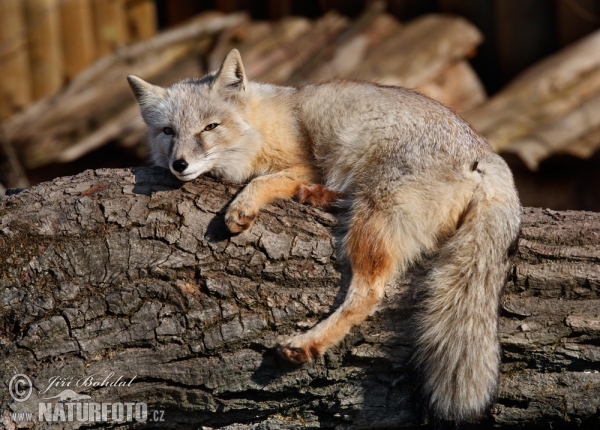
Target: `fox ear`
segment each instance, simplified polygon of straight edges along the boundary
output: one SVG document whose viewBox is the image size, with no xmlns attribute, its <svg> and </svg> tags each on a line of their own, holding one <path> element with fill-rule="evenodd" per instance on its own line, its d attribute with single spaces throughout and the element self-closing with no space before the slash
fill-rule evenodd
<svg viewBox="0 0 600 430">
<path fill-rule="evenodd" d="M 244 92 L 247 87 L 247 81 L 239 50 L 233 49 L 226 56 L 211 85 L 211 88 L 217 91 L 223 92 L 227 95 L 236 96 Z"/>
<path fill-rule="evenodd" d="M 152 123 L 157 113 L 156 106 L 166 95 L 167 91 L 163 88 L 149 83 L 134 75 L 128 75 L 127 78 L 129 84 L 139 104 L 142 116 L 145 122 L 149 125 Z"/>
<path fill-rule="evenodd" d="M 166 91 L 164 88 L 154 85 L 153 85 L 134 75 L 128 75 L 127 79 L 135 97 L 142 108 L 146 105 L 151 104 L 157 99 L 162 99 L 166 95 Z"/>
</svg>

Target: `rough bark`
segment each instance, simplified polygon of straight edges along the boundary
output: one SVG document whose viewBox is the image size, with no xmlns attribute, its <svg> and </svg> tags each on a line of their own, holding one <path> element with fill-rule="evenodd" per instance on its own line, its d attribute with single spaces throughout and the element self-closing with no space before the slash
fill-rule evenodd
<svg viewBox="0 0 600 430">
<path fill-rule="evenodd" d="M 15 425 L 8 411 L 37 413 L 40 399 L 59 394 L 67 385 L 48 387 L 52 377 L 63 377 L 77 393 L 89 395 L 94 402 L 146 402 L 150 411 L 165 411 L 158 428 L 223 427 L 227 428 L 400 427 L 418 426 L 422 422 L 413 399 L 410 328 L 423 267 L 414 268 L 407 277 L 391 283 L 378 310 L 339 345 L 312 363 L 297 367 L 280 361 L 273 351 L 279 340 L 318 322 L 342 300 L 349 275 L 348 265 L 335 253 L 335 216 L 294 202 L 282 202 L 266 207 L 251 230 L 234 237 L 226 232 L 222 210 L 240 187 L 204 177 L 182 185 L 163 169 L 95 170 L 45 183 L 0 200 L 0 376 L 6 388 L 15 373 L 27 374 L 34 383 L 33 395 L 25 402 L 14 402 L 7 389 L 0 390 L 4 427 Z M 500 396 L 487 421 L 475 428 L 565 428 L 569 426 L 596 428 L 600 423 L 600 213 L 562 212 L 526 208 L 519 251 L 503 301 L 500 327 L 504 353 Z M 76 381 L 92 376 L 97 382 L 110 375 L 134 382 L 124 387 L 75 387 Z M 64 428 L 82 426 L 82 422 L 62 423 Z M 57 428 L 56 424 L 40 423 L 35 428 Z"/>
</svg>

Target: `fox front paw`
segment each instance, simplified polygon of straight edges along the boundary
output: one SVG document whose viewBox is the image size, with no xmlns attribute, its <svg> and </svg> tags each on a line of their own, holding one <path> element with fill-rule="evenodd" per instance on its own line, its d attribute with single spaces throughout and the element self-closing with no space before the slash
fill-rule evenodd
<svg viewBox="0 0 600 430">
<path fill-rule="evenodd" d="M 234 233 L 238 233 L 247 229 L 251 226 L 254 221 L 256 217 L 256 212 L 246 209 L 246 210 L 233 207 L 227 211 L 225 218 L 225 222 L 230 232 Z"/>
<path fill-rule="evenodd" d="M 307 343 L 305 344 L 297 342 L 293 339 L 279 345 L 277 352 L 280 357 L 295 364 L 302 364 L 321 354 L 321 352 L 317 345 L 313 343 Z"/>
</svg>

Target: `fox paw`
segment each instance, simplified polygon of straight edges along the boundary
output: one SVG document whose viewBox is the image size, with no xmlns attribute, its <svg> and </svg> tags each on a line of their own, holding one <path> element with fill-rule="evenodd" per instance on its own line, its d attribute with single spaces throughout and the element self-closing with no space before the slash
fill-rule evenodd
<svg viewBox="0 0 600 430">
<path fill-rule="evenodd" d="M 316 344 L 312 344 L 296 345 L 293 339 L 284 343 L 279 346 L 277 352 L 280 357 L 290 362 L 297 364 L 305 363 L 314 357 L 320 355 L 320 351 Z"/>
<path fill-rule="evenodd" d="M 227 211 L 225 218 L 225 223 L 229 230 L 233 233 L 238 233 L 247 229 L 251 226 L 254 221 L 256 217 L 256 213 L 252 211 L 232 208 Z"/>
<path fill-rule="evenodd" d="M 329 189 L 325 186 L 320 184 L 303 184 L 298 189 L 295 196 L 297 201 L 301 203 L 307 203 L 311 205 L 326 208 L 330 207 L 336 199 L 340 198 L 339 194 Z"/>
</svg>

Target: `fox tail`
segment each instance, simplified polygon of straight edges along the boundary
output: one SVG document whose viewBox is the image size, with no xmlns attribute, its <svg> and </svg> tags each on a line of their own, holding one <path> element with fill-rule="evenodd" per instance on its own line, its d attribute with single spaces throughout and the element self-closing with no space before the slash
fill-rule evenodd
<svg viewBox="0 0 600 430">
<path fill-rule="evenodd" d="M 476 189 L 464 213 L 458 228 L 441 248 L 428 275 L 425 295 L 416 325 L 416 345 L 413 359 L 422 377 L 421 393 L 427 410 L 436 418 L 458 422 L 474 420 L 486 412 L 496 397 L 500 367 L 501 353 L 498 336 L 498 316 L 500 297 L 505 284 L 512 257 L 516 251 L 520 222 L 521 209 L 508 167 L 502 161 L 481 166 L 482 181 Z"/>
</svg>

